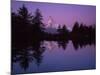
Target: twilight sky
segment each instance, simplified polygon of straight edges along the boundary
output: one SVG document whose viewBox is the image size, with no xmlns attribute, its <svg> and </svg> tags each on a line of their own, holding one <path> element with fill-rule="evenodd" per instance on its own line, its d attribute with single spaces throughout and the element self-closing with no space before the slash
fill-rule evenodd
<svg viewBox="0 0 100 75">
<path fill-rule="evenodd" d="M 67 27 L 72 28 L 74 23 L 77 21 L 80 23 L 83 23 L 87 25 L 96 24 L 96 6 L 94 6 L 86 5 L 88 6 L 84 5 L 80 5 L 64 4 L 48 3 L 31 2 L 19 1 L 12 1 L 12 5 L 11 7 L 12 11 L 17 12 L 17 10 L 21 7 L 22 7 L 23 4 L 27 7 L 30 13 L 34 14 L 35 10 L 38 8 L 39 8 L 42 14 L 43 18 L 43 21 L 46 25 L 47 23 L 50 15 L 52 18 L 53 18 L 55 26 L 55 28 L 57 24 L 62 24 L 60 25 L 65 24 L 66 24 Z"/>
</svg>

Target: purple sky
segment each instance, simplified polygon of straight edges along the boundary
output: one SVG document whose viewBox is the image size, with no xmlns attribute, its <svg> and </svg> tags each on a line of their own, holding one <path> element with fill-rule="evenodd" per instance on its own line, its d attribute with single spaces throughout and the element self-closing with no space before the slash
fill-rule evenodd
<svg viewBox="0 0 100 75">
<path fill-rule="evenodd" d="M 12 1 L 12 7 L 11 5 L 12 11 L 16 12 L 19 8 L 20 6 L 21 8 L 24 3 L 25 5 L 28 9 L 30 13 L 34 13 L 37 8 L 38 8 L 40 9 L 44 20 L 42 21 L 47 24 L 49 17 L 50 15 L 53 19 L 55 24 L 66 24 L 67 27 L 72 28 L 74 23 L 77 21 L 80 23 L 83 23 L 87 25 L 96 24 L 96 6 L 92 6 L 86 5 L 88 6 L 84 5 L 77 5 L 67 4 L 63 4 L 47 3 L 32 2 L 16 1 Z"/>
</svg>

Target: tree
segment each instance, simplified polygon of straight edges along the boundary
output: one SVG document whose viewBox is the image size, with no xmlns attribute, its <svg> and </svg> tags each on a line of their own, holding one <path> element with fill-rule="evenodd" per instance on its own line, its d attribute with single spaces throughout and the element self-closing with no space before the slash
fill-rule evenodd
<svg viewBox="0 0 100 75">
<path fill-rule="evenodd" d="M 75 22 L 74 27 L 73 26 L 72 32 L 76 32 L 77 34 L 79 27 L 79 23 L 77 22 Z"/>
<path fill-rule="evenodd" d="M 20 26 L 19 27 L 23 29 L 20 29 L 24 31 L 28 30 L 28 28 L 31 22 L 33 16 L 30 15 L 32 14 L 30 14 L 24 4 L 20 9 L 19 7 L 18 14 L 19 24 Z"/>
<path fill-rule="evenodd" d="M 63 25 L 62 29 L 63 31 L 64 32 L 68 34 L 69 31 L 68 30 L 66 26 L 67 25 Z"/>
<path fill-rule="evenodd" d="M 40 35 L 43 29 L 44 24 L 43 24 L 42 20 L 43 20 L 41 13 L 39 9 L 36 9 L 35 15 L 34 16 L 32 20 L 33 28 L 33 33 L 36 33 L 38 35 L 39 33 Z"/>
<path fill-rule="evenodd" d="M 30 23 L 31 25 L 32 16 L 28 11 L 26 7 L 25 6 L 24 4 L 21 8 L 20 7 L 16 13 L 14 12 L 11 14 L 12 18 L 12 39 L 13 45 L 19 46 L 19 44 L 23 45 L 27 45 L 28 43 L 26 42 L 29 42 L 30 38 L 29 40 L 30 36 L 29 37 L 30 34 L 33 35 L 29 32 L 31 31 L 30 27 L 31 29 L 30 25 L 31 27 Z"/>
<path fill-rule="evenodd" d="M 64 26 L 60 29 L 60 32 L 62 35 L 67 36 L 69 33 L 68 28 L 67 30 L 66 25 L 62 25 Z"/>
<path fill-rule="evenodd" d="M 61 25 L 59 25 L 57 31 L 60 32 L 61 32 Z"/>
</svg>

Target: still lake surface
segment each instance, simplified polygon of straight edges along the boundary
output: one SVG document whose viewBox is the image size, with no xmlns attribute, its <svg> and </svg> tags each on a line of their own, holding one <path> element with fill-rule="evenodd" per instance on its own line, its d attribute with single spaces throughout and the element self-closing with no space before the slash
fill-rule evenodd
<svg viewBox="0 0 100 75">
<path fill-rule="evenodd" d="M 60 44 L 56 41 L 42 41 L 40 45 L 39 43 L 39 47 L 41 47 L 41 50 L 40 48 L 36 51 L 34 51 L 32 46 L 27 47 L 27 49 L 23 49 L 22 52 L 16 52 L 20 54 L 16 54 L 15 58 L 14 56 L 13 56 L 16 61 L 14 62 L 12 62 L 12 73 L 17 74 L 28 73 L 32 73 L 47 72 L 62 71 L 79 70 L 91 69 L 95 69 L 95 67 L 96 61 L 95 63 L 96 57 L 96 51 L 95 46 L 94 44 L 82 46 L 78 46 L 78 48 L 75 48 L 72 41 L 68 41 L 68 42 L 63 44 L 62 42 L 62 45 Z"/>
</svg>

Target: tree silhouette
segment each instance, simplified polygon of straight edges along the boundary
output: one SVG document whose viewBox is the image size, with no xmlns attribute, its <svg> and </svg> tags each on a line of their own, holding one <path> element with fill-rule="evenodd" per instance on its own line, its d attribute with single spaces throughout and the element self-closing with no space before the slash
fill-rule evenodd
<svg viewBox="0 0 100 75">
<path fill-rule="evenodd" d="M 59 24 L 57 31 L 59 32 L 59 36 L 57 37 L 59 37 L 63 40 L 65 40 L 69 38 L 69 31 L 66 26 L 67 25 L 63 25 L 62 29 L 60 25 Z"/>
<path fill-rule="evenodd" d="M 76 33 L 78 35 L 79 23 L 77 22 L 76 21 L 72 30 L 72 34 L 73 32 L 76 36 Z"/>
<path fill-rule="evenodd" d="M 33 28 L 33 33 L 37 35 L 38 36 L 40 36 L 42 33 L 43 28 L 44 24 L 42 22 L 43 19 L 41 13 L 39 9 L 38 10 L 37 8 L 34 16 L 32 20 Z"/>
<path fill-rule="evenodd" d="M 66 26 L 67 25 L 63 25 L 62 30 L 62 32 L 66 34 L 67 36 L 69 32 L 69 31 Z"/>
<path fill-rule="evenodd" d="M 18 14 L 19 21 L 20 29 L 22 25 L 22 31 L 25 31 L 29 29 L 27 27 L 30 25 L 32 17 L 30 13 L 29 13 L 27 8 L 25 6 L 24 4 L 20 9 L 19 7 Z"/>
<path fill-rule="evenodd" d="M 28 43 L 30 36 L 30 34 L 31 30 L 30 32 L 31 28 L 30 30 L 31 27 L 30 27 L 32 16 L 28 11 L 26 7 L 25 6 L 24 4 L 20 9 L 19 7 L 19 11 L 18 9 L 17 13 L 12 13 L 12 36 L 13 40 L 12 41 L 13 45 L 19 46 L 17 45 L 21 46 L 20 45 L 26 46 Z"/>
<path fill-rule="evenodd" d="M 57 30 L 60 34 L 61 30 L 61 25 L 59 25 Z"/>
<path fill-rule="evenodd" d="M 77 47 L 81 47 L 81 48 L 87 45 L 95 44 L 95 24 L 93 28 L 93 25 L 87 26 L 85 24 L 81 23 L 79 27 L 79 23 L 77 21 L 74 25 L 74 26 L 70 35 L 71 35 L 71 39 L 76 50 L 77 49 L 79 48 Z"/>
</svg>

